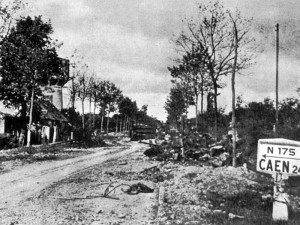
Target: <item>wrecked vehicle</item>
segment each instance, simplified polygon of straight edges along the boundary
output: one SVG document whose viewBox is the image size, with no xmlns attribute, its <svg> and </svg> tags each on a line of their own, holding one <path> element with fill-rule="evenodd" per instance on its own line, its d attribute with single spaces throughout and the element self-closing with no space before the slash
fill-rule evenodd
<svg viewBox="0 0 300 225">
<path fill-rule="evenodd" d="M 151 147 L 145 151 L 144 150 L 144 155 L 153 159 L 157 161 L 171 161 L 169 160 L 180 161 L 182 160 L 187 161 L 199 161 L 206 162 L 212 166 L 217 167 L 231 164 L 231 154 L 232 148 L 229 136 L 225 134 L 222 139 L 217 142 L 215 138 L 211 135 L 207 133 L 200 133 L 191 131 L 193 132 L 170 132 L 172 133 L 166 132 L 164 140 L 148 141 L 150 142 L 142 141 L 142 142 L 150 145 Z M 241 153 L 236 156 L 240 157 Z"/>
<path fill-rule="evenodd" d="M 136 124 L 138 125 L 133 125 L 130 131 L 130 135 L 131 141 L 137 141 L 145 139 L 154 139 L 156 136 L 156 128 L 153 127 L 148 125 L 142 124 Z"/>
</svg>

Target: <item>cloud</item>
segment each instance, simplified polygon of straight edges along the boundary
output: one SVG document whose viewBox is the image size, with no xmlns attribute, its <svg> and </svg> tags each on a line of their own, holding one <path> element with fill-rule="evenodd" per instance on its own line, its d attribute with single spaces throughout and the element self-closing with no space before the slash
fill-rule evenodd
<svg viewBox="0 0 300 225">
<path fill-rule="evenodd" d="M 115 26 L 119 26 L 131 33 L 142 33 L 146 36 L 156 38 L 163 38 L 167 37 L 175 31 L 176 31 L 180 22 L 180 14 L 182 17 L 195 9 L 195 5 L 193 1 L 182 1 L 166 0 L 162 1 L 158 0 L 129 0 L 125 1 L 111 0 L 105 0 L 103 1 L 89 1 L 90 6 L 94 9 L 93 17 L 98 21 Z"/>
<path fill-rule="evenodd" d="M 90 6 L 86 4 L 86 1 L 80 0 L 73 1 L 71 0 L 63 0 L 65 1 L 58 0 L 36 1 L 32 0 L 28 0 L 29 3 L 37 13 L 41 13 L 41 14 L 46 16 L 53 20 L 65 22 L 67 24 L 78 19 L 83 19 L 89 16 L 92 12 L 92 10 Z"/>
<path fill-rule="evenodd" d="M 138 94 L 161 93 L 165 94 L 168 93 L 171 86 L 170 77 L 165 75 L 164 73 L 155 73 L 150 70 L 137 68 L 133 67 L 129 68 L 127 67 L 123 67 L 117 64 L 114 64 L 110 62 L 102 62 L 102 66 L 101 66 L 100 70 L 96 71 L 97 76 L 101 79 L 107 79 L 115 83 L 119 87 L 123 90 L 124 93 L 129 94 L 136 93 Z"/>
<path fill-rule="evenodd" d="M 153 93 L 145 94 L 147 93 L 139 94 L 132 93 L 127 95 L 134 100 L 136 100 L 138 107 L 141 108 L 143 104 L 144 105 L 148 105 L 148 109 L 147 114 L 151 116 L 157 117 L 157 119 L 161 120 L 165 120 L 167 116 L 167 115 L 164 108 L 163 107 L 167 98 L 167 94 L 159 93 Z"/>
<path fill-rule="evenodd" d="M 91 68 L 103 79 L 108 79 L 115 83 L 127 94 L 140 104 L 149 104 L 149 111 L 155 115 L 165 116 L 163 106 L 171 85 L 169 72 L 166 68 L 174 63 L 170 60 L 175 58 L 173 46 L 169 41 L 173 34 L 179 33 L 183 26 L 180 18 L 194 14 L 197 9 L 194 1 L 166 0 L 128 0 L 124 1 L 116 0 L 103 0 L 99 1 L 91 0 L 42 0 L 36 1 L 28 0 L 36 9 L 36 14 L 42 14 L 45 19 L 51 18 L 54 30 L 54 37 L 65 43 L 59 52 L 62 57 L 70 56 L 74 49 L 78 49 L 84 56 Z M 275 23 L 280 24 L 280 77 L 280 97 L 292 95 L 300 83 L 297 74 L 299 70 L 300 34 L 298 0 L 253 0 L 249 1 L 227 0 L 223 4 L 231 9 L 238 7 L 241 11 L 243 16 L 253 17 L 256 29 L 250 33 L 262 44 L 256 60 L 258 63 L 244 73 L 253 75 L 237 78 L 237 94 L 243 94 L 244 100 L 253 101 L 267 97 L 274 97 L 275 81 Z M 220 105 L 230 107 L 231 101 L 230 80 L 228 76 L 227 87 L 223 90 L 219 101 Z"/>
<path fill-rule="evenodd" d="M 269 97 L 275 101 L 275 87 L 276 75 L 275 52 L 270 52 L 267 54 L 265 53 L 260 55 L 260 56 L 257 60 L 257 64 L 251 70 L 251 75 L 241 76 L 237 74 L 236 81 L 236 92 L 237 96 L 241 95 L 243 99 L 247 102 L 258 101 L 263 101 L 263 99 Z M 279 101 L 280 101 L 288 97 L 296 96 L 296 89 L 300 86 L 300 82 L 299 75 L 300 67 L 296 59 L 292 59 L 288 57 L 281 57 L 279 61 Z M 225 105 L 227 111 L 231 111 L 231 86 L 230 75 L 225 80 L 228 86 L 222 90 L 219 100 L 220 106 L 224 107 Z"/>
</svg>

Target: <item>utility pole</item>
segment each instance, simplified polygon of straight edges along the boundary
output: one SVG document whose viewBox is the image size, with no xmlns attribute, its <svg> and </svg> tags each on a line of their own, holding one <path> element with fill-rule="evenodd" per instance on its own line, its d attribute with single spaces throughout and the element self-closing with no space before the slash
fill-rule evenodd
<svg viewBox="0 0 300 225">
<path fill-rule="evenodd" d="M 275 135 L 277 138 L 278 132 L 278 69 L 279 53 L 279 24 L 276 24 L 276 111 L 275 120 L 276 118 L 275 127 Z"/>
</svg>

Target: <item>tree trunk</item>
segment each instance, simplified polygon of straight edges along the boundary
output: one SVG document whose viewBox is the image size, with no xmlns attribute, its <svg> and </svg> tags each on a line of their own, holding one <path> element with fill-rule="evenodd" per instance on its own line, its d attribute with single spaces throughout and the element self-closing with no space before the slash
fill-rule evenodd
<svg viewBox="0 0 300 225">
<path fill-rule="evenodd" d="M 198 112 L 198 96 L 196 93 L 195 97 L 196 101 L 195 102 L 195 112 L 196 110 L 195 115 L 195 126 L 197 132 L 198 130 L 198 120 L 197 116 Z"/>
<path fill-rule="evenodd" d="M 27 147 L 30 147 L 31 136 L 31 132 L 32 116 L 33 109 L 34 97 L 34 89 L 33 87 L 32 94 L 30 102 L 30 106 L 29 121 L 27 135 Z"/>
<path fill-rule="evenodd" d="M 115 132 L 117 135 L 118 131 L 118 115 L 117 117 L 116 126 L 116 130 Z"/>
<path fill-rule="evenodd" d="M 186 92 L 184 92 L 185 104 L 185 110 L 186 118 L 189 118 L 187 117 L 188 115 L 188 106 L 189 108 L 188 100 L 188 96 L 186 88 L 184 91 Z"/>
<path fill-rule="evenodd" d="M 129 124 L 130 126 L 129 122 L 129 118 L 127 116 L 127 124 L 126 122 L 127 126 L 127 131 L 129 131 Z"/>
<path fill-rule="evenodd" d="M 109 116 L 110 112 L 108 110 L 107 121 L 107 127 L 106 132 L 108 136 L 109 130 L 109 120 L 110 120 Z"/>
<path fill-rule="evenodd" d="M 218 127 L 218 114 L 217 99 L 218 91 L 217 84 L 214 84 L 214 118 L 215 122 L 214 120 L 215 126 L 215 135 L 217 135 Z"/>
<path fill-rule="evenodd" d="M 91 112 L 92 104 L 92 100 L 90 97 L 89 102 L 89 129 L 91 132 L 92 128 L 92 110 Z"/>
<path fill-rule="evenodd" d="M 238 52 L 238 36 L 236 24 L 234 20 L 232 19 L 233 24 L 233 28 L 235 40 L 234 46 L 235 44 L 234 52 L 235 50 L 234 60 L 233 65 L 231 82 L 232 90 L 232 120 L 233 138 L 232 136 L 233 144 L 232 142 L 233 147 L 232 154 L 232 163 L 233 167 L 236 167 L 236 138 L 237 134 L 236 131 L 236 124 L 235 105 L 235 74 L 237 62 Z"/>
<path fill-rule="evenodd" d="M 232 147 L 232 166 L 235 167 L 236 167 L 236 123 L 235 106 L 235 73 L 236 72 L 232 72 L 231 87 L 232 85 L 232 129 L 233 133 L 232 142 L 233 140 Z M 236 64 L 235 62 L 234 64 Z M 235 67 L 234 70 L 235 71 Z"/>
<path fill-rule="evenodd" d="M 120 124 L 120 129 L 119 129 L 122 134 L 123 129 L 122 131 L 122 124 L 123 118 L 121 118 L 120 122 L 119 126 Z"/>
<path fill-rule="evenodd" d="M 203 88 L 202 86 L 201 95 L 201 110 L 200 108 L 201 112 L 201 115 L 203 115 L 203 111 L 204 101 L 204 93 Z"/>
<path fill-rule="evenodd" d="M 123 131 L 126 131 L 126 115 L 125 118 L 123 120 Z"/>
<path fill-rule="evenodd" d="M 85 124 L 84 111 L 84 100 L 82 100 L 82 125 L 83 131 L 85 128 Z"/>
<path fill-rule="evenodd" d="M 93 129 L 95 129 L 95 116 L 96 106 L 96 102 L 94 102 L 94 106 L 93 115 Z"/>
<path fill-rule="evenodd" d="M 26 98 L 21 104 L 21 112 L 20 113 L 22 118 L 26 118 L 27 107 L 26 100 Z"/>
<path fill-rule="evenodd" d="M 102 109 L 101 116 L 101 128 L 100 131 L 102 135 L 103 130 L 104 116 L 104 112 Z"/>
</svg>

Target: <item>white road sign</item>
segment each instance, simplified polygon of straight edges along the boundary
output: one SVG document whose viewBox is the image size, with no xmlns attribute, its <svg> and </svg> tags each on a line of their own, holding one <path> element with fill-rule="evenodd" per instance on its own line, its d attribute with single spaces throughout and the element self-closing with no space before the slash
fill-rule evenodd
<svg viewBox="0 0 300 225">
<path fill-rule="evenodd" d="M 257 162 L 257 171 L 268 173 L 279 173 L 297 176 L 300 175 L 300 142 L 298 142 L 286 139 L 279 138 L 277 139 L 261 139 L 258 141 Z"/>
</svg>

